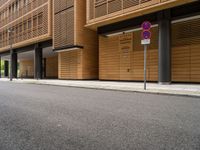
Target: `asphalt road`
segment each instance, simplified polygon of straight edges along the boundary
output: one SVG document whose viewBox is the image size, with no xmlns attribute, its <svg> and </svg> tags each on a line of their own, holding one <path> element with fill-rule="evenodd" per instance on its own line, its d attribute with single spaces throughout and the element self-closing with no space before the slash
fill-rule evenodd
<svg viewBox="0 0 200 150">
<path fill-rule="evenodd" d="M 0 150 L 200 150 L 200 99 L 197 98 L 156 95 L 127 92 L 108 91 L 100 90 L 75 88 L 41 85 L 21 84 L 5 82 L 0 82 Z"/>
</svg>

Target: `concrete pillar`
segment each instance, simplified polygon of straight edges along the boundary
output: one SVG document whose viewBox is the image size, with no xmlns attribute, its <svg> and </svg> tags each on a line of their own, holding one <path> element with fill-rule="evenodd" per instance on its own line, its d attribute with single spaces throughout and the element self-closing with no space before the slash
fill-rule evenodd
<svg viewBox="0 0 200 150">
<path fill-rule="evenodd" d="M 43 77 L 46 78 L 46 58 L 44 58 L 43 61 L 44 65 L 43 66 L 43 70 L 44 74 Z"/>
<path fill-rule="evenodd" d="M 1 69 L 2 71 L 1 64 L 1 55 L 0 58 L 0 79 L 1 77 Z"/>
<path fill-rule="evenodd" d="M 13 53 L 12 54 L 12 74 L 13 78 L 17 78 L 18 62 L 18 60 L 17 53 L 15 52 Z"/>
<path fill-rule="evenodd" d="M 34 51 L 35 51 L 34 56 L 34 78 L 37 79 L 42 79 L 42 73 L 43 75 L 42 70 L 42 63 L 43 53 L 42 48 L 40 48 L 36 47 Z"/>
<path fill-rule="evenodd" d="M 157 81 L 161 84 L 170 84 L 171 82 L 171 25 L 170 14 L 170 10 L 165 10 L 158 13 L 159 31 L 159 81 Z"/>
<path fill-rule="evenodd" d="M 8 77 L 9 71 L 9 61 L 4 61 L 4 77 Z"/>
</svg>

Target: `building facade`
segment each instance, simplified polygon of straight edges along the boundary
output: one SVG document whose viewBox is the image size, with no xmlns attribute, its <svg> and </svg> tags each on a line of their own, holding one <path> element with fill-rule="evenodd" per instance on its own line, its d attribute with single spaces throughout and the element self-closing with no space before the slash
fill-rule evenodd
<svg viewBox="0 0 200 150">
<path fill-rule="evenodd" d="M 141 43 L 141 24 L 145 21 L 150 21 L 152 25 L 151 31 L 152 35 L 150 44 L 147 51 L 147 81 L 163 83 L 179 82 L 200 83 L 200 2 L 197 0 L 0 0 L 0 58 L 4 60 L 5 67 L 4 76 L 9 76 L 9 64 L 11 64 L 14 77 L 31 78 L 47 78 L 70 79 L 88 79 L 111 80 L 136 81 L 143 81 L 144 71 L 144 52 Z M 10 55 L 10 48 L 14 49 L 12 55 Z"/>
<path fill-rule="evenodd" d="M 144 49 L 141 43 L 141 24 L 145 21 L 150 21 L 152 25 L 151 33 L 152 31 L 151 43 L 148 47 L 147 56 L 147 81 L 155 81 L 160 83 L 183 82 L 200 82 L 200 36 L 199 32 L 200 18 L 200 5 L 199 1 L 191 0 L 87 0 L 87 27 L 97 31 L 99 36 L 99 79 L 104 80 L 118 80 L 143 81 L 144 71 Z"/>
<path fill-rule="evenodd" d="M 98 79 L 98 56 L 97 37 L 96 32 L 84 27 L 86 23 L 86 1 L 68 0 L 56 1 L 58 0 L 7 0 L 0 2 L 0 56 L 5 62 L 6 70 L 4 76 L 9 76 L 9 63 L 12 68 L 13 77 L 28 78 L 48 78 L 71 79 Z M 13 50 L 13 54 L 10 55 L 11 46 Z"/>
</svg>

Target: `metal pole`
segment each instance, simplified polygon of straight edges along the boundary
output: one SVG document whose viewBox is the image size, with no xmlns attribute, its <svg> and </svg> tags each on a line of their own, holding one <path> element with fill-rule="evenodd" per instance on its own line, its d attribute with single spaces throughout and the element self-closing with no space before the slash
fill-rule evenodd
<svg viewBox="0 0 200 150">
<path fill-rule="evenodd" d="M 147 45 L 145 43 L 144 48 L 144 90 L 146 90 L 146 57 L 147 53 L 146 55 L 147 51 Z"/>
</svg>

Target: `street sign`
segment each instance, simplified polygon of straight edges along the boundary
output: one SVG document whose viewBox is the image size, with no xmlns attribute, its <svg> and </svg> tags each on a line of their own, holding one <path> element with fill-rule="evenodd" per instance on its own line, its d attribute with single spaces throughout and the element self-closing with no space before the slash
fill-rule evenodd
<svg viewBox="0 0 200 150">
<path fill-rule="evenodd" d="M 148 21 L 146 21 L 142 23 L 142 29 L 146 31 L 146 30 L 150 30 L 151 28 L 151 23 Z"/>
<path fill-rule="evenodd" d="M 142 32 L 142 38 L 145 39 L 150 39 L 151 37 L 151 32 L 147 30 L 146 30 Z"/>
<path fill-rule="evenodd" d="M 143 22 L 141 26 L 142 26 L 142 30 L 143 28 L 141 39 L 142 37 L 141 44 L 144 45 L 144 90 L 146 90 L 146 64 L 147 60 L 146 62 L 147 54 L 147 45 L 151 44 L 150 43 L 151 33 L 150 31 L 151 27 L 151 23 L 148 21 L 144 21 L 146 22 Z"/>
<path fill-rule="evenodd" d="M 147 45 L 150 44 L 150 39 L 144 39 L 142 40 L 141 41 L 142 46 L 143 45 Z"/>
</svg>

